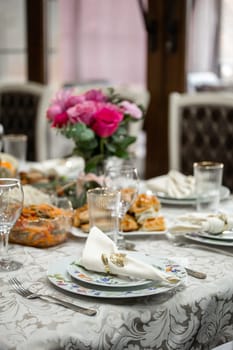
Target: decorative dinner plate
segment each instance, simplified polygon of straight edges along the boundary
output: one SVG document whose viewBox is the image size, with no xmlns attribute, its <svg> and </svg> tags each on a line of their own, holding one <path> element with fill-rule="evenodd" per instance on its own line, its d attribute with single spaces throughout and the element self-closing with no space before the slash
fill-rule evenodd
<svg viewBox="0 0 233 350">
<path fill-rule="evenodd" d="M 161 235 L 167 233 L 167 230 L 163 230 L 165 231 L 138 231 L 124 232 L 120 233 L 125 237 L 140 236 L 156 236 Z M 73 236 L 81 238 L 86 238 L 88 237 L 88 233 L 83 232 L 81 229 L 74 227 L 73 226 L 70 230 L 70 232 Z"/>
<path fill-rule="evenodd" d="M 69 264 L 67 268 L 68 273 L 75 279 L 81 282 L 92 285 L 90 287 L 97 286 L 107 287 L 126 288 L 132 287 L 143 286 L 147 285 L 152 282 L 151 281 L 145 280 L 131 279 L 123 276 L 119 277 L 115 275 L 112 275 L 104 273 L 99 273 L 87 270 L 78 264 L 77 258 Z"/>
<path fill-rule="evenodd" d="M 220 234 L 212 234 L 207 232 L 199 233 L 198 234 L 199 237 L 211 239 L 218 241 L 224 241 L 233 242 L 233 231 L 225 231 Z"/>
<path fill-rule="evenodd" d="M 175 288 L 186 281 L 187 274 L 184 268 L 178 264 L 166 258 L 160 258 L 151 256 L 147 256 L 139 254 L 137 256 L 139 259 L 140 257 L 145 261 L 155 265 L 160 268 L 164 271 L 168 271 L 173 274 L 180 278 L 180 282 L 176 284 L 164 284 L 160 282 L 156 281 L 152 282 L 143 288 L 138 289 L 133 287 L 131 288 L 111 288 L 111 289 L 102 287 L 96 288 L 89 288 L 85 287 L 81 284 L 73 280 L 68 273 L 67 268 L 68 265 L 78 257 L 70 257 L 61 259 L 50 264 L 48 268 L 47 275 L 50 282 L 55 286 L 64 291 L 79 295 L 98 298 L 115 298 L 119 299 L 126 298 L 135 298 L 148 296 L 162 293 L 167 292 Z"/>
<path fill-rule="evenodd" d="M 233 239 L 232 241 L 222 240 L 213 239 L 209 237 L 208 238 L 204 237 L 197 233 L 189 233 L 185 234 L 185 237 L 191 240 L 211 245 L 217 245 L 229 247 L 233 247 Z"/>
</svg>

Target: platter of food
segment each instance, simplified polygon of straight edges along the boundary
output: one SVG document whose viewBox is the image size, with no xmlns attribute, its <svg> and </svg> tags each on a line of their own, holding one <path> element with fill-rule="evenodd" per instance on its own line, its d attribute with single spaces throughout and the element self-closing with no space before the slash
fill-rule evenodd
<svg viewBox="0 0 233 350">
<path fill-rule="evenodd" d="M 167 232 L 167 226 L 165 218 L 161 215 L 160 210 L 160 203 L 156 197 L 156 196 L 143 193 L 138 195 L 135 201 L 121 221 L 121 231 L 124 236 L 158 235 L 163 234 Z M 70 231 L 74 236 L 82 238 L 86 238 L 88 234 L 90 226 L 89 223 L 88 206 L 87 204 L 75 210 L 73 216 L 73 226 Z"/>
</svg>

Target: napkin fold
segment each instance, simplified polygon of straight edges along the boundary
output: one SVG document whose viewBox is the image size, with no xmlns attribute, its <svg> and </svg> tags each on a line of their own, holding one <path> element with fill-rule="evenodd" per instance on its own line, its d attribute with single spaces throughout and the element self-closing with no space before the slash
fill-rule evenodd
<svg viewBox="0 0 233 350">
<path fill-rule="evenodd" d="M 200 232 L 207 232 L 211 234 L 219 234 L 227 230 L 233 229 L 233 216 L 228 215 L 224 214 L 213 214 L 195 213 L 192 213 L 177 217 L 175 223 L 169 227 L 168 231 L 172 233 L 177 233 Z"/>
<path fill-rule="evenodd" d="M 152 280 L 159 281 L 171 284 L 177 283 L 181 280 L 176 276 L 166 273 L 155 267 L 142 261 L 136 259 L 126 254 L 119 252 L 114 242 L 100 230 L 96 227 L 93 227 L 90 231 L 83 252 L 82 256 L 79 262 L 80 265 L 89 270 L 100 272 L 104 272 L 119 275 L 126 276 L 131 278 Z"/>
<path fill-rule="evenodd" d="M 172 198 L 178 198 L 176 199 L 186 198 L 191 196 L 194 195 L 195 187 L 195 183 L 194 178 L 192 175 L 188 176 L 186 176 L 178 171 L 176 170 L 170 170 L 167 175 L 155 178 L 153 178 L 147 181 L 147 185 L 154 191 L 157 192 L 161 192 Z"/>
</svg>

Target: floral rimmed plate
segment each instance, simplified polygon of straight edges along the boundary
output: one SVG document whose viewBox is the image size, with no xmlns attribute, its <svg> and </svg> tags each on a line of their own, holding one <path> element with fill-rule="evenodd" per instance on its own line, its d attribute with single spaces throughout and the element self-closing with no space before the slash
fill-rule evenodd
<svg viewBox="0 0 233 350">
<path fill-rule="evenodd" d="M 60 260 L 54 262 L 49 265 L 47 273 L 47 276 L 49 280 L 53 285 L 66 292 L 70 292 L 75 295 L 79 295 L 98 298 L 114 298 L 118 299 L 129 298 L 135 298 L 148 296 L 162 293 L 167 292 L 175 288 L 182 283 L 185 283 L 187 276 L 185 269 L 177 263 L 173 262 L 166 258 L 160 258 L 149 256 L 141 255 L 145 261 L 152 263 L 160 268 L 165 271 L 165 269 L 170 269 L 172 274 L 173 273 L 180 278 L 180 282 L 176 284 L 166 285 L 155 281 L 141 289 L 135 288 L 128 288 L 130 289 L 122 288 L 111 288 L 111 289 L 102 287 L 102 289 L 88 288 L 83 286 L 77 282 L 76 284 L 68 273 L 67 268 L 68 265 L 78 257 L 74 257 L 64 258 Z"/>
<path fill-rule="evenodd" d="M 87 270 L 81 266 L 79 264 L 77 260 L 75 260 L 70 263 L 67 268 L 68 273 L 75 279 L 81 282 L 95 286 L 109 287 L 124 288 L 134 287 L 147 285 L 152 282 L 151 281 L 145 280 L 140 280 L 132 279 L 123 276 L 121 277 L 104 273 L 98 273 L 91 271 Z"/>
</svg>

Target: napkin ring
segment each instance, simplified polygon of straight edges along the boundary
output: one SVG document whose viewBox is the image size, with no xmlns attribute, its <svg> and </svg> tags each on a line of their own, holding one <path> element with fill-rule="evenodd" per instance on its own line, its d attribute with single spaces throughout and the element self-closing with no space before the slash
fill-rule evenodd
<svg viewBox="0 0 233 350">
<path fill-rule="evenodd" d="M 104 265 L 105 271 L 108 275 L 110 273 L 110 269 L 107 256 L 106 254 L 102 254 L 101 257 L 103 263 Z"/>
<path fill-rule="evenodd" d="M 125 260 L 126 254 L 122 253 L 114 253 L 110 254 L 110 261 L 115 265 L 119 267 L 124 267 L 125 265 Z"/>
<path fill-rule="evenodd" d="M 125 260 L 126 254 L 122 253 L 113 253 L 109 256 L 111 263 L 119 267 L 124 267 L 125 265 Z M 105 271 L 108 275 L 109 274 L 111 273 L 109 264 L 107 255 L 103 253 L 102 252 L 101 258 L 104 265 Z"/>
</svg>

